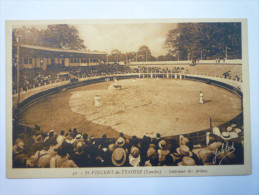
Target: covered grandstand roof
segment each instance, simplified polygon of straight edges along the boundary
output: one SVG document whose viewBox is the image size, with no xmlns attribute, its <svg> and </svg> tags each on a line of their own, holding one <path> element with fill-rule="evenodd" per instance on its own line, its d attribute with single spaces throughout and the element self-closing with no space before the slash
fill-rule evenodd
<svg viewBox="0 0 259 195">
<path fill-rule="evenodd" d="M 95 56 L 98 55 L 107 55 L 107 53 L 105 52 L 95 51 L 91 51 L 73 50 L 66 50 L 58 48 L 53 48 L 47 47 L 37 46 L 22 44 L 20 46 L 20 51 L 23 55 L 24 56 L 29 56 L 48 57 L 72 57 L 70 56 L 77 57 Z M 16 54 L 17 44 L 15 43 L 13 43 L 13 49 Z"/>
</svg>

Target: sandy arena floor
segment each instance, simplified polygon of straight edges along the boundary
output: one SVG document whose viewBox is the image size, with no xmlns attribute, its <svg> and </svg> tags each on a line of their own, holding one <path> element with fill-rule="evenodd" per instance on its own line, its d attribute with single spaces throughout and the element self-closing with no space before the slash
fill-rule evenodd
<svg viewBox="0 0 259 195">
<path fill-rule="evenodd" d="M 121 80 L 116 83 L 112 82 L 95 84 L 81 87 L 53 95 L 31 106 L 28 110 L 23 113 L 22 121 L 28 124 L 38 124 L 45 131 L 52 129 L 58 131 L 62 129 L 76 128 L 80 131 L 97 137 L 101 136 L 105 133 L 110 137 L 116 137 L 120 131 L 129 136 L 135 135 L 141 137 L 144 135 L 155 136 L 158 132 L 163 136 L 175 135 L 192 132 L 208 128 L 209 126 L 209 117 L 218 122 L 212 124 L 217 125 L 223 123 L 231 119 L 241 112 L 241 100 L 233 94 L 223 89 L 203 83 L 183 80 L 159 79 L 138 79 L 136 80 L 130 79 L 128 80 Z M 101 104 L 99 108 L 94 106 L 94 95 L 99 95 Z M 204 95 L 205 104 L 199 105 L 199 94 L 201 90 Z M 116 90 L 113 85 L 122 85 L 122 90 Z"/>
</svg>

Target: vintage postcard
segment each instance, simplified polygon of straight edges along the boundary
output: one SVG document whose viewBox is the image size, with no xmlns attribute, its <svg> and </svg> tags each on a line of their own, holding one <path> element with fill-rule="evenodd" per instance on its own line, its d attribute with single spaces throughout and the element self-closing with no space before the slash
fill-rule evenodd
<svg viewBox="0 0 259 195">
<path fill-rule="evenodd" d="M 135 177 L 237 175 L 250 174 L 252 169 L 251 161 L 250 122 L 247 21 L 243 19 L 154 19 L 150 20 L 100 20 L 58 21 L 6 21 L 6 135 L 6 158 L 6 173 L 8 178 L 101 177 Z"/>
</svg>

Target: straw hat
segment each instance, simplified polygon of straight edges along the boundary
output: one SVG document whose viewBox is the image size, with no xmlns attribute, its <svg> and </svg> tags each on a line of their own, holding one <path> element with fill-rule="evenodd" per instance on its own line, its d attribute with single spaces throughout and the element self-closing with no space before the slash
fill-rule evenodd
<svg viewBox="0 0 259 195">
<path fill-rule="evenodd" d="M 125 142 L 125 139 L 121 137 L 119 137 L 116 141 L 116 145 L 118 145 L 120 147 L 124 146 Z"/>
<path fill-rule="evenodd" d="M 183 145 L 187 145 L 185 144 L 189 143 L 189 139 L 183 136 L 180 136 L 182 146 Z"/>
<path fill-rule="evenodd" d="M 184 145 L 181 145 L 180 147 L 176 149 L 176 152 L 179 154 L 181 154 L 185 156 L 192 156 L 193 155 L 191 151 L 190 151 L 188 146 Z"/>
<path fill-rule="evenodd" d="M 238 138 L 240 136 L 235 132 L 230 132 L 229 135 L 230 133 L 230 137 L 231 139 Z"/>
<path fill-rule="evenodd" d="M 221 137 L 222 139 L 227 140 L 231 139 L 229 132 L 222 132 Z"/>
<path fill-rule="evenodd" d="M 165 149 L 166 145 L 166 141 L 165 140 L 161 140 L 158 145 L 159 145 L 160 150 L 161 149 Z"/>
<path fill-rule="evenodd" d="M 227 127 L 227 132 L 229 132 L 233 130 L 234 129 L 230 126 Z"/>
<path fill-rule="evenodd" d="M 186 156 L 184 157 L 183 157 L 181 162 L 178 163 L 178 166 L 194 166 L 195 164 L 194 158 L 193 160 L 191 157 Z"/>
<path fill-rule="evenodd" d="M 233 128 L 237 127 L 237 124 L 231 124 L 232 129 Z"/>
<path fill-rule="evenodd" d="M 112 155 L 112 161 L 113 165 L 118 166 L 122 166 L 126 161 L 126 153 L 124 149 L 122 148 L 118 148 L 116 149 L 115 149 Z"/>
<path fill-rule="evenodd" d="M 82 135 L 81 134 L 77 134 L 75 138 L 77 139 L 81 139 L 82 137 Z"/>
<path fill-rule="evenodd" d="M 238 134 L 242 132 L 243 131 L 239 128 L 235 128 L 234 131 L 235 132 Z"/>
</svg>

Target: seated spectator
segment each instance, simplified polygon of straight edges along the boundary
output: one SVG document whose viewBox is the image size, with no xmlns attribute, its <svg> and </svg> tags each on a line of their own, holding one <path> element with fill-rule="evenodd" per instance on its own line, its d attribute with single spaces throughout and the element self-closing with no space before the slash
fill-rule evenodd
<svg viewBox="0 0 259 195">
<path fill-rule="evenodd" d="M 38 151 L 42 150 L 44 143 L 42 134 L 38 134 L 38 132 L 35 137 L 34 142 L 31 148 L 31 153 L 33 154 L 37 151 Z"/>
<path fill-rule="evenodd" d="M 70 134 L 74 139 L 78 133 L 77 130 L 77 128 L 74 128 L 72 132 Z"/>
<path fill-rule="evenodd" d="M 48 141 L 47 140 L 52 143 L 56 143 L 54 145 L 58 144 L 57 143 L 56 139 L 57 137 L 54 132 L 54 130 L 50 130 L 47 137 L 44 139 L 44 142 Z"/>
<path fill-rule="evenodd" d="M 198 152 L 197 150 L 197 154 L 193 149 L 193 154 L 194 152 L 197 156 L 202 165 L 212 165 L 213 163 L 213 159 L 215 155 L 212 150 L 211 150 L 207 148 L 204 148 L 200 149 Z"/>
<path fill-rule="evenodd" d="M 77 143 L 82 142 L 80 143 L 84 143 L 84 141 L 81 134 L 80 133 L 75 136 L 73 146 L 76 147 Z"/>
<path fill-rule="evenodd" d="M 58 149 L 57 154 L 51 158 L 50 163 L 50 168 L 74 168 L 78 167 L 73 160 L 69 160 L 68 157 L 68 153 L 63 149 Z"/>
<path fill-rule="evenodd" d="M 160 147 L 158 145 L 161 140 L 161 136 L 160 133 L 157 133 L 156 136 L 152 141 L 152 142 L 156 147 L 156 149 Z"/>
<path fill-rule="evenodd" d="M 180 142 L 179 146 L 180 145 L 184 145 L 188 146 L 191 151 L 193 148 L 193 143 L 187 138 L 182 135 L 179 136 Z"/>
<path fill-rule="evenodd" d="M 82 142 L 78 142 L 76 146 L 75 154 L 74 152 L 71 156 L 71 160 L 73 160 L 78 167 L 85 167 L 89 166 L 89 155 L 87 151 L 85 150 Z"/>
<path fill-rule="evenodd" d="M 181 159 L 185 156 L 194 157 L 194 154 L 190 151 L 189 147 L 185 145 L 181 145 L 178 149 L 177 147 L 175 154 L 174 152 L 173 155 L 174 163 L 177 164 L 181 161 L 183 160 Z"/>
<path fill-rule="evenodd" d="M 129 164 L 134 167 L 136 167 L 140 166 L 141 157 L 140 156 L 139 149 L 136 147 L 132 147 L 131 150 L 131 152 L 129 156 Z"/>
<path fill-rule="evenodd" d="M 118 136 L 124 139 L 125 139 L 126 142 L 126 138 L 124 137 L 124 133 L 120 132 L 120 136 Z"/>
<path fill-rule="evenodd" d="M 136 147 L 140 147 L 139 139 L 134 135 L 134 137 L 133 135 L 130 141 L 130 147 L 134 147 L 132 146 Z"/>
<path fill-rule="evenodd" d="M 107 136 L 105 133 L 102 137 L 102 139 L 101 139 L 99 144 L 98 145 L 99 148 L 106 151 L 108 150 L 109 142 L 107 138 Z"/>
<path fill-rule="evenodd" d="M 24 141 L 22 139 L 18 138 L 17 140 L 16 138 L 15 145 L 13 147 L 13 152 L 14 154 L 18 154 L 24 151 Z"/>
<path fill-rule="evenodd" d="M 34 155 L 31 156 L 31 158 L 35 166 L 39 168 L 46 168 L 50 167 L 50 160 L 52 157 L 48 150 L 49 150 L 49 144 L 45 142 L 41 151 L 37 151 Z"/>
<path fill-rule="evenodd" d="M 25 158 L 26 156 L 24 152 L 24 141 L 20 139 L 18 140 L 16 140 L 16 144 L 13 147 L 13 166 L 16 167 L 24 167 L 25 165 Z"/>
</svg>

